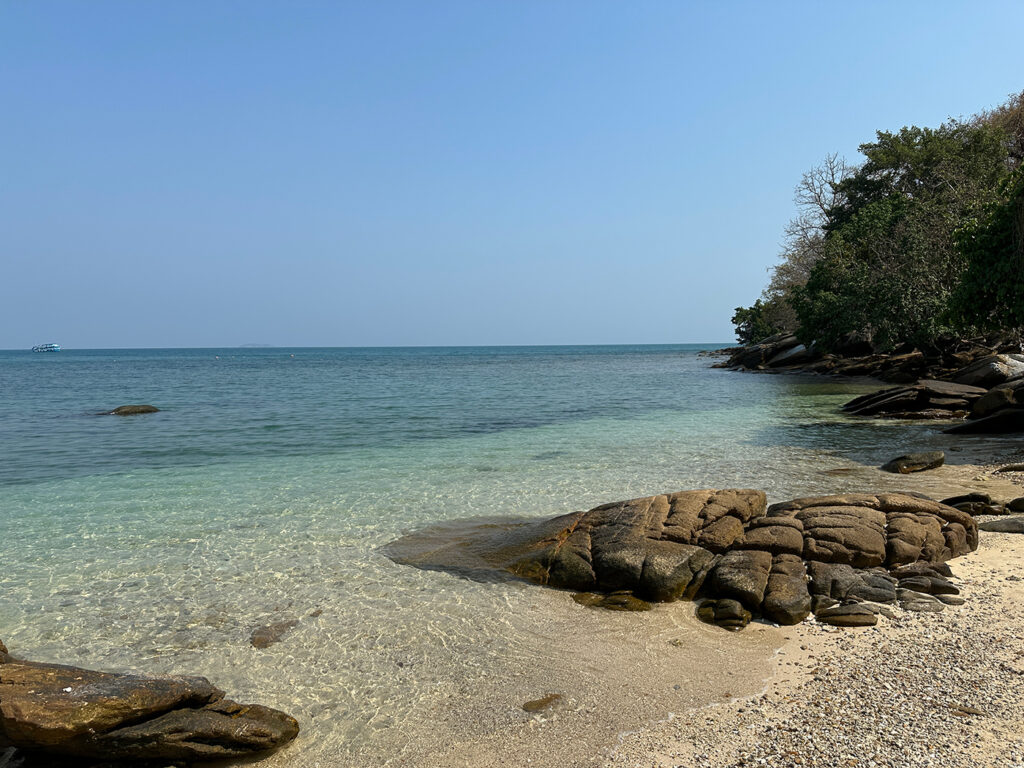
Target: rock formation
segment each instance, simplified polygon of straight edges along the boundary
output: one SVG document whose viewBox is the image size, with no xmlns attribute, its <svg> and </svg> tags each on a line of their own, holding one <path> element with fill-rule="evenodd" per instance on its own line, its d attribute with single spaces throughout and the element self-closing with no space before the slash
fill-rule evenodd
<svg viewBox="0 0 1024 768">
<path fill-rule="evenodd" d="M 965 417 L 977 401 L 986 395 L 987 390 L 975 386 L 930 380 L 923 380 L 911 385 L 887 388 L 855 398 L 844 405 L 841 410 L 854 415 L 909 419 L 938 418 L 948 419 Z"/>
<path fill-rule="evenodd" d="M 736 630 L 758 615 L 783 624 L 796 624 L 815 610 L 820 620 L 846 625 L 874 623 L 876 613 L 870 608 L 835 610 L 850 603 L 911 603 L 915 595 L 938 590 L 935 580 L 949 574 L 943 562 L 976 549 L 978 530 L 971 514 L 923 497 L 901 494 L 855 494 L 797 499 L 766 508 L 765 493 L 755 490 L 701 490 L 672 493 L 608 504 L 545 521 L 503 525 L 459 526 L 407 536 L 389 546 L 389 555 L 398 562 L 486 579 L 504 573 L 546 586 L 590 593 L 631 594 L 646 601 L 700 600 L 700 617 Z"/>
<path fill-rule="evenodd" d="M 297 722 L 283 712 L 258 705 L 242 705 L 224 698 L 224 693 L 201 677 L 150 677 L 99 672 L 67 666 L 15 660 L 0 646 L 0 748 L 15 747 L 29 755 L 37 753 L 74 758 L 74 765 L 87 765 L 91 760 L 187 762 L 236 758 L 274 749 L 293 739 L 299 731 Z"/>
<path fill-rule="evenodd" d="M 108 412 L 104 412 L 104 415 L 115 415 L 124 416 L 145 414 L 159 412 L 158 408 L 152 405 L 144 404 L 132 404 L 119 406 Z"/>
<path fill-rule="evenodd" d="M 942 466 L 945 461 L 945 454 L 941 451 L 931 451 L 906 454 L 891 460 L 880 467 L 884 471 L 902 474 L 924 471 Z"/>
</svg>

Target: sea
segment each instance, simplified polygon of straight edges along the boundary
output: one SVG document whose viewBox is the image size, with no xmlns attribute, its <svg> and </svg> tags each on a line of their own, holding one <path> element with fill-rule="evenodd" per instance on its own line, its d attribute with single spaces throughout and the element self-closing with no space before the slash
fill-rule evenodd
<svg viewBox="0 0 1024 768">
<path fill-rule="evenodd" d="M 856 474 L 912 447 L 926 449 L 942 442 L 937 426 L 854 419 L 840 413 L 839 405 L 879 384 L 800 375 L 757 375 L 712 368 L 714 345 L 412 348 L 264 348 L 25 351 L 0 351 L 0 636 L 16 656 L 117 671 L 206 675 L 233 698 L 276 706 L 298 717 L 303 731 L 296 743 L 264 761 L 267 766 L 594 765 L 622 733 L 741 690 L 722 669 L 764 670 L 780 629 L 764 626 L 733 635 L 697 623 L 691 603 L 660 606 L 646 614 L 623 614 L 584 608 L 565 593 L 516 582 L 486 583 L 398 564 L 387 556 L 387 544 L 414 531 L 465 520 L 542 518 L 611 501 L 682 489 L 741 487 L 764 489 L 772 501 L 816 493 L 863 490 Z M 257 626 L 298 622 L 268 648 L 254 648 L 249 641 Z M 121 417 L 104 414 L 120 404 L 155 404 L 159 413 Z M 552 693 L 561 704 L 532 713 L 521 704 Z"/>
</svg>

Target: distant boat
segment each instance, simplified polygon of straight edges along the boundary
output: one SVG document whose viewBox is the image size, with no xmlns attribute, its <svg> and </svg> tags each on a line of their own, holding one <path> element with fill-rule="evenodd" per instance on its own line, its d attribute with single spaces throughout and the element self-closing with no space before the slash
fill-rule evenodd
<svg viewBox="0 0 1024 768">
<path fill-rule="evenodd" d="M 34 346 L 31 350 L 33 352 L 57 352 L 61 351 L 60 345 L 55 343 L 47 343 Z"/>
</svg>

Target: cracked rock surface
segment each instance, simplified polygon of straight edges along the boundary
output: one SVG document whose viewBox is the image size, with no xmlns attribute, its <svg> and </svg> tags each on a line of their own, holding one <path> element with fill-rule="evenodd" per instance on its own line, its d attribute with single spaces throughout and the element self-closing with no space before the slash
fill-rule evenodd
<svg viewBox="0 0 1024 768">
<path fill-rule="evenodd" d="M 155 677 L 107 673 L 60 665 L 17 660 L 0 651 L 0 748 L 17 747 L 29 756 L 39 753 L 74 758 L 74 765 L 88 765 L 90 759 L 188 762 L 239 757 L 274 749 L 293 739 L 299 731 L 297 722 L 283 712 L 259 705 L 242 705 L 224 698 L 224 694 L 202 677 L 167 676 Z"/>
<path fill-rule="evenodd" d="M 506 526 L 460 527 L 444 540 L 433 533 L 413 534 L 395 543 L 389 554 L 400 563 L 487 578 L 487 571 L 500 571 L 545 586 L 591 593 L 631 593 L 644 601 L 700 600 L 699 617 L 738 630 L 759 615 L 781 624 L 797 624 L 814 611 L 822 621 L 844 626 L 874 624 L 878 610 L 845 607 L 855 603 L 897 604 L 920 610 L 942 610 L 945 604 L 931 595 L 957 593 L 944 562 L 978 548 L 978 527 L 969 513 L 923 497 L 897 493 L 857 494 L 801 498 L 767 507 L 765 494 L 757 489 L 683 491 L 612 503 L 545 521 Z"/>
</svg>

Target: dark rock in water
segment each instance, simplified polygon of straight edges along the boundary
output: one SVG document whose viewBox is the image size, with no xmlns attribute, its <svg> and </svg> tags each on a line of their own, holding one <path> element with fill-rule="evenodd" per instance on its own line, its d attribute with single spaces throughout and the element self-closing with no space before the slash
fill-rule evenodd
<svg viewBox="0 0 1024 768">
<path fill-rule="evenodd" d="M 258 627 L 251 632 L 250 643 L 254 648 L 262 649 L 267 647 L 280 641 L 283 636 L 291 629 L 298 625 L 298 621 L 293 619 L 262 626 Z"/>
<path fill-rule="evenodd" d="M 721 599 L 717 600 L 708 600 L 701 603 L 697 610 L 697 615 L 703 622 L 715 624 L 731 631 L 737 631 L 747 626 L 752 618 L 752 614 L 738 601 L 731 599 Z"/>
<path fill-rule="evenodd" d="M 945 430 L 949 434 L 1006 434 L 1024 432 L 1024 408 L 1008 408 L 996 412 L 986 417 L 968 421 Z"/>
<path fill-rule="evenodd" d="M 550 708 L 562 700 L 562 695 L 557 693 L 550 693 L 540 698 L 526 702 L 522 705 L 522 709 L 526 712 L 533 713 L 543 711 Z"/>
<path fill-rule="evenodd" d="M 877 624 L 877 614 L 869 608 L 857 603 L 839 605 L 823 609 L 815 614 L 815 618 L 821 622 L 842 627 L 854 627 L 873 626 Z"/>
<path fill-rule="evenodd" d="M 1014 516 L 996 520 L 986 521 L 979 524 L 979 530 L 990 532 L 1011 533 L 1024 533 L 1024 516 Z"/>
<path fill-rule="evenodd" d="M 653 606 L 650 602 L 638 598 L 628 592 L 617 592 L 609 594 L 591 593 L 573 593 L 573 600 L 579 604 L 588 607 L 601 608 L 609 610 L 634 612 L 651 610 Z"/>
<path fill-rule="evenodd" d="M 108 412 L 108 415 L 117 415 L 121 416 L 145 414 L 159 412 L 158 408 L 151 405 L 140 404 L 138 405 L 122 405 Z"/>
<path fill-rule="evenodd" d="M 390 544 L 386 551 L 397 562 L 487 580 L 515 577 L 580 593 L 573 597 L 580 604 L 621 609 L 646 607 L 646 602 L 705 598 L 698 612 L 704 620 L 737 628 L 749 620 L 742 611 L 787 625 L 798 622 L 810 613 L 844 601 L 894 603 L 898 578 L 948 576 L 945 561 L 977 548 L 977 525 L 970 515 L 925 497 L 908 494 L 854 494 L 796 499 L 766 509 L 764 493 L 748 490 L 703 490 L 673 493 L 605 505 L 545 521 L 482 523 L 474 526 L 458 521 L 410 535 Z M 701 542 L 723 549 L 718 555 L 701 546 Z"/>
<path fill-rule="evenodd" d="M 0 667 L 0 748 L 13 747 L 30 752 L 84 759 L 185 762 L 234 758 L 278 748 L 295 737 L 299 729 L 295 720 L 282 712 L 258 705 L 241 705 L 223 698 L 224 694 L 202 677 L 148 677 L 97 672 L 68 666 L 20 661 L 7 657 Z"/>
<path fill-rule="evenodd" d="M 895 458 L 881 467 L 885 471 L 902 474 L 924 471 L 936 468 L 943 465 L 945 460 L 945 454 L 939 450 L 930 452 L 912 453 Z"/>
</svg>

